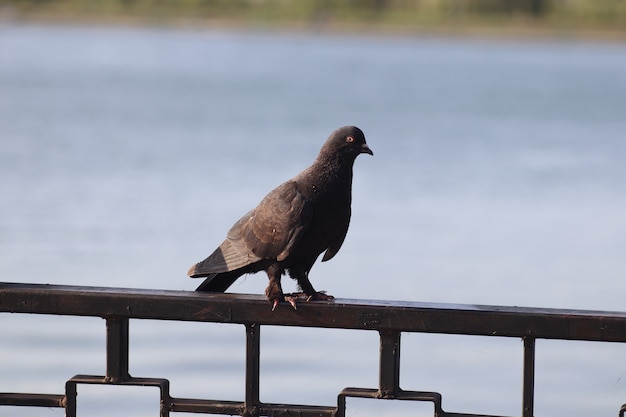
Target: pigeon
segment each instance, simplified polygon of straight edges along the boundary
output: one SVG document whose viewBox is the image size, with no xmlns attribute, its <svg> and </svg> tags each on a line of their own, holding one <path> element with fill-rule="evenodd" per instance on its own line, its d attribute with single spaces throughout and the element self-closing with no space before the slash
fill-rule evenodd
<svg viewBox="0 0 626 417">
<path fill-rule="evenodd" d="M 248 212 L 232 226 L 222 244 L 205 259 L 189 268 L 188 275 L 193 278 L 207 277 L 195 291 L 224 292 L 242 275 L 262 271 L 266 271 L 269 282 L 264 294 L 274 310 L 280 302 L 287 301 L 295 308 L 297 299 L 333 301 L 334 297 L 323 292 L 317 292 L 309 280 L 309 272 L 320 254 L 324 253 L 322 262 L 332 259 L 342 246 L 348 230 L 351 214 L 353 166 L 357 156 L 364 153 L 374 155 L 368 146 L 363 132 L 355 126 L 345 126 L 334 131 L 323 145 L 315 161 L 307 168 L 293 178 L 281 184 L 264 197 L 257 207 Z M 281 285 L 281 276 L 286 273 L 296 281 L 301 292 L 284 295 Z"/>
</svg>

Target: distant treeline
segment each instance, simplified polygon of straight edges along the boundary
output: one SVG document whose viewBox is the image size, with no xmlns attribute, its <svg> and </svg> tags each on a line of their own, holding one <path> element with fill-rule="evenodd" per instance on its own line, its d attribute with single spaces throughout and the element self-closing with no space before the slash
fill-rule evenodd
<svg viewBox="0 0 626 417">
<path fill-rule="evenodd" d="M 359 27 L 413 29 L 457 25 L 465 26 L 470 25 L 505 26 L 511 23 L 518 27 L 529 26 L 557 27 L 566 29 L 626 31 L 626 0 L 0 0 L 0 16 L 14 18 L 39 17 L 157 19 L 163 21 L 178 19 L 188 19 L 198 22 L 217 20 L 248 23 L 337 25 L 346 24 Z"/>
</svg>

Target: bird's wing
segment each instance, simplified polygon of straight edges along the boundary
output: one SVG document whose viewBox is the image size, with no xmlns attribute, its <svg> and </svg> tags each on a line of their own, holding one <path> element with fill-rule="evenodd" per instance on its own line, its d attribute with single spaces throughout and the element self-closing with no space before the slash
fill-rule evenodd
<svg viewBox="0 0 626 417">
<path fill-rule="evenodd" d="M 271 259 L 275 258 L 279 261 L 284 260 L 291 252 L 293 248 L 299 241 L 311 221 L 312 213 L 311 205 L 300 192 L 295 181 L 288 181 L 279 186 L 267 195 L 261 202 L 242 231 L 241 238 L 247 250 L 260 259 Z"/>
<path fill-rule="evenodd" d="M 349 225 L 349 216 L 348 218 L 348 222 L 346 222 L 345 226 L 341 232 L 333 242 L 332 241 L 324 254 L 321 261 L 324 262 L 329 260 L 333 258 L 337 254 L 341 247 L 346 237 Z"/>
<path fill-rule="evenodd" d="M 217 249 L 204 260 L 192 266 L 188 272 L 189 277 L 202 277 L 217 273 L 221 273 L 235 270 L 244 267 L 261 259 L 257 257 L 246 248 L 245 243 L 241 237 L 243 232 L 248 224 L 254 216 L 255 209 L 245 215 L 235 223 L 228 233 L 227 237 Z"/>
<path fill-rule="evenodd" d="M 310 205 L 299 191 L 294 181 L 288 181 L 275 189 L 266 196 L 257 207 L 246 214 L 229 230 L 226 240 L 208 257 L 195 265 L 189 270 L 188 275 L 192 277 L 200 277 L 215 273 L 231 271 L 241 268 L 262 260 L 276 258 L 279 262 L 287 257 L 310 223 L 312 215 L 312 211 Z"/>
</svg>

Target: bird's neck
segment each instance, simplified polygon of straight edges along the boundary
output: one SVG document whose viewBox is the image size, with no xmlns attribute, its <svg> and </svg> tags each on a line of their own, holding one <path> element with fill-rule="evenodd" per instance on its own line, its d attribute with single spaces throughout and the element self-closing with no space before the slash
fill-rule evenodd
<svg viewBox="0 0 626 417">
<path fill-rule="evenodd" d="M 315 193 L 326 192 L 330 192 L 341 189 L 346 189 L 349 195 L 352 183 L 354 159 L 348 160 L 341 160 L 337 155 L 333 155 L 326 157 L 322 155 L 306 170 L 302 174 L 300 178 L 305 181 L 305 186 L 311 191 Z"/>
</svg>

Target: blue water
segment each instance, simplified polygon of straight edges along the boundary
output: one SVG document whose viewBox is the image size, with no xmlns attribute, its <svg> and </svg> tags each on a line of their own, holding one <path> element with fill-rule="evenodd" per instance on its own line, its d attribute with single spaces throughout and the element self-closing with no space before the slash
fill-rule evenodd
<svg viewBox="0 0 626 417">
<path fill-rule="evenodd" d="M 309 165 L 331 130 L 350 123 L 362 127 L 375 156 L 360 156 L 355 167 L 352 225 L 340 254 L 330 262 L 313 267 L 312 283 L 337 297 L 615 310 L 623 310 L 626 287 L 626 53 L 625 45 L 547 41 L 483 40 L 329 34 L 32 26 L 0 24 L 0 271 L 3 281 L 191 290 L 200 282 L 186 278 L 186 269 L 212 251 L 232 224 L 272 188 Z M 403 335 L 402 388 L 441 391 L 447 411 L 509 415 L 520 415 L 522 346 L 519 340 L 429 335 Z M 262 401 L 334 405 L 337 393 L 346 386 L 376 387 L 378 338 L 374 333 L 265 328 L 262 337 Z M 243 328 L 230 326 L 132 321 L 131 326 L 131 375 L 169 377 L 174 396 L 239 400 L 243 399 Z M 0 391 L 62 393 L 65 380 L 78 373 L 104 373 L 104 322 L 99 319 L 4 315 L 0 320 Z M 538 341 L 535 415 L 614 415 L 626 399 L 626 346 Z M 80 387 L 79 414 L 94 416 L 152 416 L 158 412 L 156 389 Z M 432 406 L 362 401 L 349 402 L 349 415 L 432 415 Z M 233 292 L 262 293 L 267 278 L 255 274 L 235 283 Z M 0 408 L 0 416 L 63 415 L 62 410 Z"/>
</svg>

